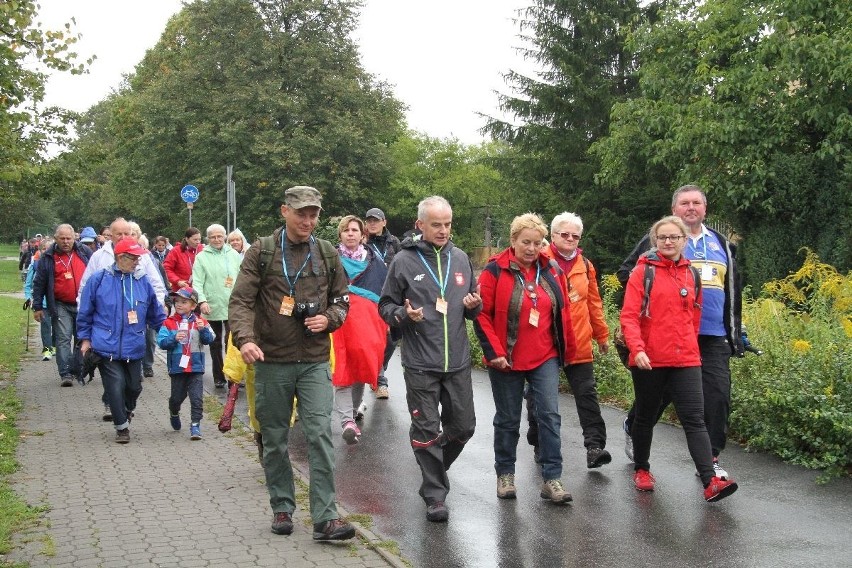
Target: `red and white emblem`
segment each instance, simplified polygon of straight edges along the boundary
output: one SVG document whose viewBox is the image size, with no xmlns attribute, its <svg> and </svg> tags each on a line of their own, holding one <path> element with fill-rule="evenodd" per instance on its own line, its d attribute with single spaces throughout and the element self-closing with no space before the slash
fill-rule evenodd
<svg viewBox="0 0 852 568">
<path fill-rule="evenodd" d="M 455 280 L 457 285 L 460 286 L 464 286 L 465 284 L 464 274 L 456 271 L 455 276 Z"/>
</svg>

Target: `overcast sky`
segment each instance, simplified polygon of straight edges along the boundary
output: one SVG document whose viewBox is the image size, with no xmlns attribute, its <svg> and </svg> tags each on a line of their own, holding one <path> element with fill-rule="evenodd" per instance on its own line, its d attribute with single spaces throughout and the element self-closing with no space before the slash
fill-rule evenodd
<svg viewBox="0 0 852 568">
<path fill-rule="evenodd" d="M 497 97 L 494 91 L 509 92 L 501 75 L 511 69 L 529 72 L 530 66 L 519 57 L 515 50 L 520 44 L 518 25 L 512 21 L 519 9 L 529 4 L 529 0 L 366 0 L 355 39 L 361 49 L 362 62 L 366 70 L 393 85 L 397 97 L 409 107 L 407 116 L 410 127 L 434 137 L 455 137 L 466 143 L 478 143 L 483 139 L 477 131 L 484 122 L 475 113 L 497 114 Z M 75 17 L 77 31 L 83 35 L 76 48 L 80 56 L 98 55 L 88 75 L 73 77 L 63 74 L 52 77 L 48 84 L 47 103 L 82 111 L 98 102 L 119 85 L 123 74 L 131 73 L 146 51 L 156 44 L 169 18 L 181 9 L 181 0 L 146 0 L 142 2 L 96 0 L 40 0 L 39 21 L 52 30 Z"/>
</svg>

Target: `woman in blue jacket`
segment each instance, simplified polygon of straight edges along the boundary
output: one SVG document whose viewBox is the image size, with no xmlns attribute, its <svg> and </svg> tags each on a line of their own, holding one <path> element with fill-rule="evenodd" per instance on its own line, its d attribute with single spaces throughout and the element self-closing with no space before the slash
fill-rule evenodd
<svg viewBox="0 0 852 568">
<path fill-rule="evenodd" d="M 114 245 L 115 262 L 111 267 L 93 275 L 83 289 L 77 317 L 78 335 L 81 341 L 80 348 L 85 357 L 95 357 L 107 394 L 116 432 L 116 443 L 129 443 L 129 424 L 142 388 L 142 362 L 146 345 L 146 325 L 158 330 L 166 316 L 147 277 L 134 275 L 134 270 L 141 256 L 149 252 L 132 238 L 124 238 Z"/>
</svg>

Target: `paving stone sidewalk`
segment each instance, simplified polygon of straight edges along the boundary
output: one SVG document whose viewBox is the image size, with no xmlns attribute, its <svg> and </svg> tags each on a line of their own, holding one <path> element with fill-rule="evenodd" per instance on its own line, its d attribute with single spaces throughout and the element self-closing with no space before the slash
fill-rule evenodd
<svg viewBox="0 0 852 568">
<path fill-rule="evenodd" d="M 295 534 L 281 537 L 270 532 L 271 513 L 263 473 L 256 456 L 256 449 L 245 434 L 221 434 L 206 416 L 202 423 L 203 441 L 189 441 L 189 401 L 183 407 L 184 430 L 173 432 L 168 420 L 169 379 L 161 358 L 157 357 L 154 379 L 146 379 L 131 428 L 131 442 L 125 446 L 115 443 L 112 422 L 103 422 L 102 388 L 99 378 L 86 386 L 61 387 L 55 361 L 42 362 L 34 340 L 15 385 L 24 404 L 18 425 L 22 437 L 17 456 L 22 468 L 11 477 L 12 488 L 31 505 L 50 507 L 39 526 L 17 536 L 17 548 L 0 561 L 26 563 L 32 566 L 115 567 L 159 566 L 164 567 L 196 567 L 263 566 L 375 568 L 398 564 L 357 539 L 343 543 L 313 542 L 309 514 L 300 504 L 295 516 Z M 360 532 L 368 538 L 376 538 L 367 531 Z"/>
</svg>

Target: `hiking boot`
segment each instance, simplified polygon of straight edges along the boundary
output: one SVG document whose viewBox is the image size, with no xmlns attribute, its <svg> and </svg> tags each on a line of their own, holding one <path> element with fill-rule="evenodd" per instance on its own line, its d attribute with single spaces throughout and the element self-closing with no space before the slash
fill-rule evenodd
<svg viewBox="0 0 852 568">
<path fill-rule="evenodd" d="M 42 361 L 50 361 L 53 355 L 51 349 L 47 347 L 43 349 L 42 354 Z"/>
<path fill-rule="evenodd" d="M 177 414 L 170 414 L 170 423 L 172 427 L 175 431 L 177 431 L 181 430 L 182 426 L 181 419 L 180 421 L 180 416 Z"/>
<path fill-rule="evenodd" d="M 633 444 L 631 434 L 627 426 L 627 419 L 625 418 L 623 425 L 623 429 L 625 433 L 625 453 L 629 461 L 632 462 L 634 461 L 633 452 Z"/>
<path fill-rule="evenodd" d="M 376 392 L 376 398 L 379 399 L 388 399 L 389 397 L 389 391 L 387 386 L 381 385 L 383 386 L 379 386 Z"/>
<path fill-rule="evenodd" d="M 190 432 L 190 440 L 201 440 L 202 438 L 200 427 L 200 423 L 191 423 Z"/>
<path fill-rule="evenodd" d="M 343 439 L 345 440 L 348 445 L 352 445 L 357 444 L 360 440 L 361 434 L 360 430 L 354 421 L 348 421 L 345 425 L 342 434 Z"/>
<path fill-rule="evenodd" d="M 515 475 L 512 473 L 498 475 L 497 482 L 497 497 L 501 499 L 516 499 L 516 490 L 514 482 Z"/>
<path fill-rule="evenodd" d="M 449 516 L 449 512 L 443 501 L 437 501 L 432 504 L 427 506 L 426 515 L 427 520 L 434 522 L 446 522 Z"/>
<path fill-rule="evenodd" d="M 253 435 L 254 441 L 258 449 L 258 455 L 261 466 L 263 463 L 263 443 L 262 434 L 259 432 L 254 432 Z"/>
<path fill-rule="evenodd" d="M 66 376 L 61 377 L 61 387 L 72 387 L 73 385 L 74 378 L 70 375 L 66 375 Z"/>
<path fill-rule="evenodd" d="M 104 407 L 104 412 L 102 416 L 102 421 L 107 422 L 112 420 L 112 413 L 110 408 L 109 405 L 105 404 Z"/>
<path fill-rule="evenodd" d="M 591 469 L 600 467 L 611 462 L 612 458 L 609 452 L 604 449 L 596 447 L 587 448 L 587 468 Z"/>
<path fill-rule="evenodd" d="M 314 524 L 313 531 L 313 539 L 322 541 L 331 540 L 346 540 L 355 537 L 355 528 L 349 523 L 336 518 L 322 523 Z"/>
<path fill-rule="evenodd" d="M 552 480 L 547 480 L 543 483 L 540 494 L 541 498 L 548 499 L 553 503 L 560 504 L 571 502 L 572 498 L 571 494 L 565 490 L 561 480 L 557 479 L 550 479 Z"/>
<path fill-rule="evenodd" d="M 146 378 L 150 378 L 154 377 L 154 372 L 152 368 L 147 368 L 143 370 L 143 377 Z"/>
<path fill-rule="evenodd" d="M 273 515 L 273 520 L 271 526 L 271 532 L 280 535 L 290 535 L 293 530 L 293 521 L 290 513 L 284 512 L 278 512 Z"/>
<path fill-rule="evenodd" d="M 121 444 L 125 444 L 129 443 L 130 439 L 129 432 L 129 427 L 121 430 L 117 430 L 116 433 L 115 441 Z"/>
<path fill-rule="evenodd" d="M 708 502 L 715 502 L 733 494 L 738 488 L 737 483 L 731 479 L 723 479 L 714 476 L 704 490 L 704 499 Z"/>
<path fill-rule="evenodd" d="M 654 491 L 655 479 L 648 470 L 640 469 L 635 471 L 633 479 L 636 489 L 640 491 L 647 492 Z"/>
<path fill-rule="evenodd" d="M 355 415 L 355 420 L 356 422 L 360 422 L 363 420 L 367 407 L 366 403 L 362 402 L 359 406 Z"/>
</svg>

